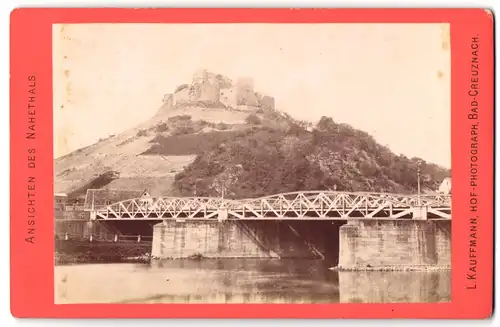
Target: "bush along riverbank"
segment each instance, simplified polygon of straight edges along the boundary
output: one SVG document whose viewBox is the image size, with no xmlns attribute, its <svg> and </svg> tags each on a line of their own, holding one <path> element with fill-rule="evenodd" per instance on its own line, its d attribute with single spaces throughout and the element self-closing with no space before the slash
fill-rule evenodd
<svg viewBox="0 0 500 327">
<path fill-rule="evenodd" d="M 100 242 L 78 241 L 56 241 L 55 248 L 55 265 L 86 263 L 108 263 L 131 262 L 149 262 L 152 244 L 151 243 L 129 242 Z"/>
</svg>

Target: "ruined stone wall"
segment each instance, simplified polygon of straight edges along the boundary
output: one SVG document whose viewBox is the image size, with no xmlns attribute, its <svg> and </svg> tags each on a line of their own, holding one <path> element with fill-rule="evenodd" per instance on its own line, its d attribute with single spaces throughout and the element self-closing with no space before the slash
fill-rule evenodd
<svg viewBox="0 0 500 327">
<path fill-rule="evenodd" d="M 229 78 L 220 74 L 212 74 L 213 76 L 214 81 L 215 80 L 220 89 L 234 87 L 233 81 Z M 212 77 L 210 76 L 209 77 L 210 80 Z"/>
<path fill-rule="evenodd" d="M 189 87 L 186 87 L 174 93 L 173 98 L 173 104 L 176 105 L 177 105 L 190 102 L 190 91 Z"/>
<path fill-rule="evenodd" d="M 221 103 L 227 107 L 234 108 L 236 108 L 237 104 L 237 90 L 234 86 L 230 88 L 224 88 L 220 89 L 220 93 L 219 100 Z"/>
<path fill-rule="evenodd" d="M 199 90 L 197 94 L 197 97 L 192 98 L 191 100 L 195 101 L 214 102 L 218 102 L 219 100 L 219 89 L 217 85 L 215 84 L 205 83 L 203 84 L 199 84 L 192 86 Z"/>
<path fill-rule="evenodd" d="M 242 89 L 243 90 L 238 90 L 237 95 L 237 104 L 239 105 L 256 106 L 254 107 L 259 106 L 259 102 L 253 91 Z"/>
<path fill-rule="evenodd" d="M 238 111 L 243 111 L 254 112 L 260 109 L 262 109 L 258 106 L 242 105 L 237 105 L 235 109 L 240 110 Z"/>
<path fill-rule="evenodd" d="M 190 89 L 190 101 L 196 102 L 194 101 L 210 102 L 214 103 L 219 101 L 219 95 L 220 91 L 219 82 L 216 75 L 205 70 L 200 70 L 193 76 L 193 80 Z"/>
<path fill-rule="evenodd" d="M 254 90 L 253 80 L 249 78 L 239 78 L 236 83 L 237 101 L 237 105 L 259 106 L 259 100 L 257 95 Z"/>
<path fill-rule="evenodd" d="M 207 70 L 203 69 L 199 69 L 193 74 L 192 83 L 193 85 L 196 84 L 200 83 L 201 84 L 205 81 L 207 80 L 208 74 Z"/>
<path fill-rule="evenodd" d="M 239 78 L 235 84 L 228 78 L 219 74 L 214 74 L 204 70 L 199 70 L 193 75 L 192 84 L 177 88 L 172 97 L 172 106 L 199 102 L 212 103 L 221 103 L 226 107 L 244 110 L 246 109 L 250 111 L 254 109 L 274 110 L 275 105 L 272 97 L 263 95 L 254 91 L 254 81 L 250 78 Z M 164 107 L 169 107 L 169 99 L 167 94 L 164 98 Z"/>
<path fill-rule="evenodd" d="M 275 110 L 275 100 L 273 97 L 267 96 L 263 96 L 260 100 L 260 107 L 265 110 Z"/>
<path fill-rule="evenodd" d="M 340 228 L 340 253 L 339 266 L 346 269 L 385 268 L 397 268 L 431 266 L 451 266 L 450 244 L 451 240 L 451 221 L 413 220 L 354 220 Z"/>
</svg>

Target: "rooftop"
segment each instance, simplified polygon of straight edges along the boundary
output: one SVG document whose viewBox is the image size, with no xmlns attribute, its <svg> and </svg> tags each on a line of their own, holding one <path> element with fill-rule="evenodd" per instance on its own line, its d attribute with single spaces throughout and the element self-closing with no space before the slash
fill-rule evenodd
<svg viewBox="0 0 500 327">
<path fill-rule="evenodd" d="M 86 195 L 84 209 L 92 209 L 92 204 L 100 206 L 114 203 L 129 199 L 141 197 L 145 191 L 143 190 L 124 190 L 102 189 L 88 189 Z"/>
</svg>

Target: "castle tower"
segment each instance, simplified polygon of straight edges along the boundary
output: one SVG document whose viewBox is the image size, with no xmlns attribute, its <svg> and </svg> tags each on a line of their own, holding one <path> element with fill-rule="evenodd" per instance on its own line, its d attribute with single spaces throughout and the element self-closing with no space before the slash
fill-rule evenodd
<svg viewBox="0 0 500 327">
<path fill-rule="evenodd" d="M 200 101 L 212 103 L 216 103 L 219 99 L 219 89 L 215 74 L 207 72 L 209 71 L 202 69 L 196 72 L 193 76 L 193 80 L 190 95 L 190 101 Z"/>
<path fill-rule="evenodd" d="M 258 98 L 254 90 L 254 83 L 252 78 L 239 78 L 236 83 L 236 92 L 237 104 L 243 106 L 258 106 L 259 102 Z"/>
<path fill-rule="evenodd" d="M 208 77 L 208 73 L 207 70 L 203 69 L 199 69 L 194 73 L 192 83 L 194 85 L 199 84 L 204 84 Z"/>
<path fill-rule="evenodd" d="M 272 97 L 268 96 L 264 96 L 260 99 L 259 104 L 260 102 L 260 107 L 264 110 L 272 111 L 275 110 L 275 99 Z"/>
</svg>

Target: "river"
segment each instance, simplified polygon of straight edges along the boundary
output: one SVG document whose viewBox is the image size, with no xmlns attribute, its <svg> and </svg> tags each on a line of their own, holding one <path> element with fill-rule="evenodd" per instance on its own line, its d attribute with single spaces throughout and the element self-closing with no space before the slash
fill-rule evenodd
<svg viewBox="0 0 500 327">
<path fill-rule="evenodd" d="M 226 260 L 180 260 L 154 261 L 147 264 L 124 263 L 59 265 L 55 267 L 55 304 L 76 303 L 338 303 L 445 302 L 451 301 L 451 271 L 417 272 L 345 272 L 331 271 L 324 261 L 316 260 L 268 260 L 228 259 Z"/>
</svg>

